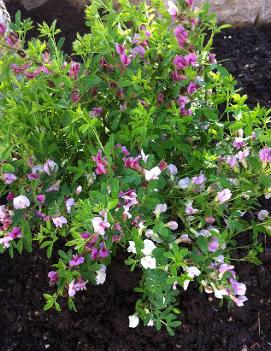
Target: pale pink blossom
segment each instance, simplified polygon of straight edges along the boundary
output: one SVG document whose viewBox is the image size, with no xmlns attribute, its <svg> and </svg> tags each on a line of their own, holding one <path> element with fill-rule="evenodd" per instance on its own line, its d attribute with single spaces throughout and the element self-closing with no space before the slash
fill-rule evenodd
<svg viewBox="0 0 271 351">
<path fill-rule="evenodd" d="M 30 206 L 30 202 L 28 198 L 26 197 L 27 196 L 21 195 L 17 197 L 16 196 L 13 200 L 13 203 L 14 209 L 24 209 L 29 207 Z"/>
</svg>

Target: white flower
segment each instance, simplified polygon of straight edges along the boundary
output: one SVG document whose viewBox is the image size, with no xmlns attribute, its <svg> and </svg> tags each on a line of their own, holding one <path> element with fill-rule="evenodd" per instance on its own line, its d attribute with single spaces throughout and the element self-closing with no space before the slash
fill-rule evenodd
<svg viewBox="0 0 271 351">
<path fill-rule="evenodd" d="M 154 243 L 152 243 L 154 242 L 148 239 L 145 239 L 144 242 L 144 248 L 141 250 L 142 252 L 145 256 L 149 256 L 153 253 L 152 252 L 156 247 Z"/>
<path fill-rule="evenodd" d="M 157 204 L 154 211 L 153 212 L 157 218 L 158 217 L 159 217 L 160 214 L 166 212 L 167 210 L 167 204 L 165 203 L 163 204 Z"/>
<path fill-rule="evenodd" d="M 50 175 L 58 170 L 58 165 L 52 160 L 48 159 L 44 165 L 43 168 L 44 172 L 48 174 L 50 177 Z"/>
<path fill-rule="evenodd" d="M 190 184 L 190 179 L 189 177 L 185 177 L 185 178 L 180 179 L 178 183 L 178 185 L 181 189 L 185 190 L 183 189 L 187 189 Z"/>
<path fill-rule="evenodd" d="M 178 171 L 177 167 L 173 164 L 169 164 L 167 167 L 167 169 L 169 173 L 171 176 L 175 176 L 178 172 Z"/>
<path fill-rule="evenodd" d="M 149 229 L 145 232 L 145 236 L 148 238 L 152 238 L 154 234 L 153 230 Z"/>
<path fill-rule="evenodd" d="M 67 219 L 63 216 L 59 216 L 61 217 L 54 217 L 52 220 L 54 224 L 58 229 L 58 227 L 62 228 L 63 226 L 63 225 L 67 224 Z"/>
<path fill-rule="evenodd" d="M 156 267 L 156 259 L 154 257 L 148 256 L 144 256 L 146 257 L 141 258 L 141 264 L 144 269 L 155 269 Z"/>
<path fill-rule="evenodd" d="M 76 194 L 79 195 L 82 191 L 82 187 L 80 184 L 76 189 Z"/>
<path fill-rule="evenodd" d="M 161 171 L 159 167 L 157 166 L 155 167 L 150 170 L 145 170 L 145 179 L 148 181 L 152 180 L 156 180 L 158 179 L 160 174 L 161 174 Z"/>
<path fill-rule="evenodd" d="M 151 326 L 150 327 L 154 326 L 154 322 L 151 318 L 147 324 L 147 326 Z"/>
<path fill-rule="evenodd" d="M 30 206 L 30 202 L 28 198 L 26 197 L 27 196 L 21 195 L 17 197 L 16 196 L 13 200 L 13 203 L 14 209 L 24 209 L 29 207 Z"/>
<path fill-rule="evenodd" d="M 101 235 L 102 237 L 105 233 L 105 230 L 110 227 L 110 225 L 108 221 L 104 220 L 100 217 L 94 217 L 92 220 L 92 225 L 95 233 Z"/>
<path fill-rule="evenodd" d="M 134 241 L 129 241 L 129 245 L 127 249 L 128 252 L 135 254 L 137 253 L 135 243 Z"/>
<path fill-rule="evenodd" d="M 74 207 L 75 202 L 74 198 L 68 198 L 66 201 L 66 208 L 68 213 L 70 214 L 71 213 L 71 209 L 73 205 Z"/>
<path fill-rule="evenodd" d="M 141 152 L 141 156 L 144 163 L 148 163 L 147 162 L 149 155 L 145 155 L 144 151 L 143 150 L 142 148 Z"/>
<path fill-rule="evenodd" d="M 129 317 L 129 327 L 132 328 L 136 328 L 138 326 L 139 322 L 139 317 L 136 315 L 132 315 L 130 316 Z"/>
<path fill-rule="evenodd" d="M 186 291 L 190 282 L 190 280 L 185 280 L 183 284 L 183 289 Z"/>
<path fill-rule="evenodd" d="M 188 274 L 189 277 L 194 278 L 194 276 L 198 276 L 202 273 L 201 272 L 196 266 L 191 266 L 189 267 L 188 267 L 185 269 Z"/>
<path fill-rule="evenodd" d="M 101 265 L 100 269 L 97 271 L 96 272 L 96 284 L 99 285 L 104 284 L 104 283 L 106 279 L 106 267 L 105 265 Z"/>
<path fill-rule="evenodd" d="M 263 221 L 269 216 L 269 212 L 266 210 L 262 210 L 258 212 L 258 219 L 262 221 Z"/>
</svg>

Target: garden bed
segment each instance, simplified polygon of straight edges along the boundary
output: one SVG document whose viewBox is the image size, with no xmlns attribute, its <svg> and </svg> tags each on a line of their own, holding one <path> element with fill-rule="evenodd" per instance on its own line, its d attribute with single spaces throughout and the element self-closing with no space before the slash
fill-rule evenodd
<svg viewBox="0 0 271 351">
<path fill-rule="evenodd" d="M 166 331 L 156 332 L 153 328 L 139 327 L 133 330 L 128 327 L 128 316 L 133 313 L 136 296 L 132 289 L 137 285 L 139 277 L 122 264 L 124 258 L 120 255 L 115 258 L 108 272 L 108 279 L 103 286 L 91 286 L 87 292 L 80 294 L 77 304 L 78 312 L 70 312 L 64 305 L 62 314 L 53 311 L 43 312 L 44 301 L 42 295 L 48 288 L 47 274 L 50 269 L 50 264 L 41 251 L 34 255 L 25 254 L 15 256 L 13 263 L 7 254 L 0 255 L 0 273 L 1 283 L 0 296 L 2 304 L 0 317 L 0 331 L 1 341 L 0 350 L 11 351 L 61 350 L 100 351 L 150 351 L 154 350 L 213 351 L 238 351 L 257 350 L 266 351 L 271 350 L 271 324 L 270 320 L 271 304 L 271 265 L 270 242 L 266 242 L 266 251 L 262 257 L 264 264 L 260 266 L 250 264 L 240 265 L 238 270 L 240 278 L 248 287 L 248 301 L 244 307 L 227 310 L 226 303 L 222 308 L 218 306 L 218 301 L 204 293 L 200 294 L 190 286 L 188 294 L 182 292 L 180 302 L 182 326 L 177 330 L 175 337 L 169 337 Z M 271 28 L 261 28 L 259 29 L 231 29 L 217 37 L 215 50 L 220 60 L 231 59 L 224 64 L 236 77 L 243 92 L 248 93 L 251 105 L 259 102 L 263 105 L 271 106 Z M 73 39 L 76 32 L 84 33 L 83 20 L 84 14 L 67 5 L 66 1 L 50 1 L 42 7 L 29 12 L 23 11 L 23 15 L 32 17 L 37 22 L 44 20 L 50 22 L 55 18 L 59 18 L 59 25 L 63 30 L 63 34 L 67 39 L 65 50 L 70 51 L 69 42 Z M 12 16 L 19 5 L 14 0 L 8 8 Z"/>
</svg>

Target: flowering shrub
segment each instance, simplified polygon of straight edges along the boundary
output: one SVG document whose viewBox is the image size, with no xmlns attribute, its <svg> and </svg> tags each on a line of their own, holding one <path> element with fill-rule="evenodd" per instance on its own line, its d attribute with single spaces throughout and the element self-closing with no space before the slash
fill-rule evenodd
<svg viewBox="0 0 271 351">
<path fill-rule="evenodd" d="M 124 0 L 120 1 L 120 7 L 117 12 L 111 3 L 96 0 L 86 10 L 87 22 L 92 32 L 74 41 L 74 53 L 80 57 L 80 63 L 67 57 L 61 50 L 62 40 L 56 41 L 56 24 L 39 26 L 40 38 L 25 42 L 25 35 L 32 25 L 29 20 L 22 22 L 19 15 L 9 31 L 1 25 L 1 50 L 6 53 L 0 58 L 1 76 L 1 109 L 0 142 L 2 183 L 0 188 L 2 199 L 0 210 L 1 233 L 0 252 L 32 251 L 32 241 L 46 249 L 47 256 L 58 257 L 47 277 L 54 292 L 45 295 L 47 309 L 54 307 L 60 311 L 60 297 L 66 297 L 70 308 L 75 309 L 74 299 L 76 294 L 94 284 L 103 284 L 106 279 L 106 269 L 113 255 L 120 250 L 127 250 L 126 264 L 133 270 L 140 267 L 142 275 L 137 291 L 140 295 L 133 315 L 129 316 L 129 326 L 135 328 L 141 319 L 146 326 L 166 327 L 170 335 L 179 324 L 178 294 L 180 290 L 188 290 L 191 281 L 196 281 L 199 290 L 242 306 L 247 299 L 245 284 L 239 281 L 234 261 L 249 261 L 260 263 L 257 254 L 262 251 L 260 234 L 271 234 L 271 218 L 263 203 L 271 197 L 270 111 L 258 106 L 252 111 L 245 104 L 246 97 L 236 93 L 234 79 L 216 60 L 211 50 L 213 36 L 223 28 L 216 26 L 214 16 L 208 14 L 208 5 L 200 9 L 192 9 L 193 1 L 167 2 L 152 0 L 152 6 L 142 3 L 135 6 Z"/>
</svg>

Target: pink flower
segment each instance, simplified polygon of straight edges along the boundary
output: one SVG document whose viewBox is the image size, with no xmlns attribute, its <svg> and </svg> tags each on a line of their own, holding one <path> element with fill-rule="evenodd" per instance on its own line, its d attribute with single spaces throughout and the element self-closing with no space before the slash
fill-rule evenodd
<svg viewBox="0 0 271 351">
<path fill-rule="evenodd" d="M 208 57 L 209 63 L 214 64 L 218 63 L 217 62 L 216 58 L 216 54 L 212 53 L 209 53 Z"/>
<path fill-rule="evenodd" d="M 180 75 L 177 70 L 176 70 L 172 72 L 171 76 L 173 81 L 178 81 L 185 80 L 188 78 L 184 75 Z"/>
<path fill-rule="evenodd" d="M 19 48 L 19 39 L 17 34 L 12 32 L 10 33 L 9 33 L 6 39 L 7 44 L 12 48 Z"/>
<path fill-rule="evenodd" d="M 197 83 L 193 82 L 190 82 L 187 88 L 187 93 L 190 95 L 194 94 L 198 89 L 198 87 Z"/>
<path fill-rule="evenodd" d="M 14 209 L 24 209 L 29 207 L 30 206 L 30 202 L 28 198 L 26 197 L 27 196 L 21 195 L 17 197 L 16 196 L 13 200 L 13 203 Z"/>
<path fill-rule="evenodd" d="M 143 171 L 142 170 L 142 168 L 139 164 L 139 160 L 141 159 L 141 156 L 139 156 L 135 158 L 133 157 L 123 158 L 123 160 L 125 168 L 128 168 L 136 170 L 139 172 Z"/>
<path fill-rule="evenodd" d="M 261 161 L 261 162 L 266 163 L 267 163 L 271 162 L 271 149 L 270 147 L 266 147 L 262 149 L 259 152 L 259 157 Z"/>
<path fill-rule="evenodd" d="M 126 51 L 124 46 L 120 45 L 121 44 L 117 44 L 115 45 L 116 51 L 120 56 L 124 54 L 125 54 Z"/>
<path fill-rule="evenodd" d="M 110 227 L 110 223 L 106 220 L 105 220 L 100 217 L 95 217 L 91 220 L 93 228 L 93 229 L 96 234 L 103 236 L 105 235 L 105 230 Z"/>
<path fill-rule="evenodd" d="M 159 217 L 161 213 L 163 213 L 167 211 L 167 204 L 165 203 L 161 204 L 157 204 L 153 212 L 157 218 L 158 217 Z"/>
<path fill-rule="evenodd" d="M 179 11 L 177 7 L 173 1 L 168 1 L 167 4 L 168 6 L 167 10 L 168 12 L 171 16 L 176 17 Z"/>
<path fill-rule="evenodd" d="M 88 283 L 81 278 L 77 278 L 79 279 L 77 281 L 73 280 L 71 282 L 69 285 L 68 294 L 70 297 L 74 297 L 76 293 L 76 292 L 84 290 L 86 290 L 86 284 Z"/>
<path fill-rule="evenodd" d="M 11 64 L 10 66 L 14 73 L 17 74 L 25 72 L 25 70 L 27 70 L 30 66 L 30 64 L 28 63 L 24 64 L 20 66 L 19 66 L 16 64 Z"/>
<path fill-rule="evenodd" d="M 42 194 L 38 194 L 37 197 L 37 201 L 42 204 L 45 202 L 46 196 Z"/>
<path fill-rule="evenodd" d="M 209 242 L 208 247 L 208 251 L 212 252 L 212 253 L 217 251 L 219 247 L 219 242 L 217 238 L 214 238 Z"/>
<path fill-rule="evenodd" d="M 82 191 L 82 187 L 80 184 L 76 189 L 76 194 L 79 195 Z"/>
<path fill-rule="evenodd" d="M 246 296 L 240 296 L 236 297 L 234 296 L 230 296 L 231 299 L 235 302 L 238 307 L 240 307 L 244 306 L 244 302 L 248 300 Z"/>
<path fill-rule="evenodd" d="M 9 192 L 6 198 L 7 201 L 13 201 L 14 197 L 14 193 L 13 192 Z"/>
<path fill-rule="evenodd" d="M 120 59 L 122 63 L 124 66 L 128 66 L 131 62 L 131 59 L 125 54 L 124 54 L 120 56 Z"/>
<path fill-rule="evenodd" d="M 59 191 L 60 185 L 60 181 L 58 181 L 54 183 L 45 191 L 48 192 L 52 192 Z"/>
<path fill-rule="evenodd" d="M 44 172 L 48 174 L 50 176 L 55 172 L 58 170 L 58 165 L 52 160 L 48 159 L 45 163 L 43 167 Z"/>
<path fill-rule="evenodd" d="M 57 228 L 62 228 L 64 224 L 65 226 L 67 223 L 67 219 L 63 216 L 58 216 L 60 217 L 56 217 L 52 218 L 52 220 L 54 224 Z"/>
<path fill-rule="evenodd" d="M 48 274 L 49 281 L 49 285 L 52 286 L 53 286 L 57 283 L 58 279 L 58 273 L 55 271 L 50 271 Z"/>
<path fill-rule="evenodd" d="M 178 223 L 174 221 L 170 221 L 166 224 L 166 228 L 167 227 L 170 229 L 174 231 L 175 229 L 176 231 L 178 227 Z"/>
<path fill-rule="evenodd" d="M 232 194 L 230 190 L 229 189 L 226 189 L 222 190 L 223 191 L 217 193 L 216 200 L 217 201 L 222 204 L 223 203 L 229 200 L 232 196 Z"/>
<path fill-rule="evenodd" d="M 17 178 L 15 174 L 11 173 L 4 173 L 3 176 L 4 182 L 6 185 L 10 185 L 11 184 L 15 181 L 17 180 Z"/>
<path fill-rule="evenodd" d="M 250 155 L 249 149 L 244 149 L 246 150 L 240 151 L 238 152 L 236 156 L 239 161 L 241 161 L 246 160 L 244 159 Z"/>
<path fill-rule="evenodd" d="M 186 59 L 184 56 L 177 55 L 173 60 L 173 64 L 175 65 L 177 69 L 182 69 L 188 66 Z"/>
<path fill-rule="evenodd" d="M 192 205 L 192 203 L 194 202 L 190 201 L 186 204 L 185 213 L 188 215 L 193 215 L 198 212 L 198 209 L 193 208 Z"/>
<path fill-rule="evenodd" d="M 72 259 L 69 262 L 69 266 L 72 267 L 76 267 L 84 263 L 85 260 L 83 256 L 77 255 L 73 255 Z"/>
<path fill-rule="evenodd" d="M 100 151 L 99 150 L 96 156 L 92 156 L 92 160 L 95 162 L 96 162 L 96 167 L 95 171 L 97 175 L 107 174 L 108 171 L 106 167 L 108 166 L 108 163 L 105 157 L 103 159 L 102 155 L 102 152 Z"/>
<path fill-rule="evenodd" d="M 178 25 L 174 30 L 174 34 L 177 40 L 180 47 L 183 48 L 188 38 L 188 33 L 182 25 Z"/>
<path fill-rule="evenodd" d="M 13 240 L 12 237 L 11 237 L 8 235 L 7 235 L 2 238 L 0 238 L 0 245 L 3 245 L 4 247 L 5 248 L 9 248 L 10 246 L 10 242 Z"/>
<path fill-rule="evenodd" d="M 75 201 L 74 198 L 69 198 L 66 200 L 66 204 L 65 202 L 67 211 L 70 215 L 72 207 L 75 205 Z"/>
<path fill-rule="evenodd" d="M 76 79 L 74 80 L 78 79 L 78 75 L 80 70 L 80 64 L 76 62 L 72 61 L 70 67 L 68 74 L 70 77 L 71 78 Z"/>
<path fill-rule="evenodd" d="M 194 1 L 195 0 L 185 0 L 186 4 L 190 7 L 193 5 Z"/>
<path fill-rule="evenodd" d="M 225 263 L 222 263 L 219 267 L 219 269 L 218 269 L 221 276 L 225 273 L 225 272 L 230 271 L 234 269 L 234 266 L 233 265 L 229 265 Z"/>
<path fill-rule="evenodd" d="M 134 58 L 138 55 L 142 58 L 144 58 L 145 53 L 145 49 L 142 45 L 138 45 L 140 46 L 137 46 L 131 50 L 132 56 Z"/>
<path fill-rule="evenodd" d="M 205 222 L 208 224 L 213 224 L 215 222 L 215 218 L 212 216 L 206 216 L 205 218 Z"/>
<path fill-rule="evenodd" d="M 73 90 L 71 94 L 71 100 L 73 103 L 77 103 L 80 99 L 80 94 L 78 90 Z"/>
<path fill-rule="evenodd" d="M 0 23 L 0 36 L 4 36 L 5 33 L 7 28 L 5 24 L 4 23 Z"/>
<path fill-rule="evenodd" d="M 8 235 L 13 239 L 21 238 L 22 237 L 22 233 L 20 228 L 18 227 L 13 227 L 13 228 L 9 234 Z"/>
</svg>

